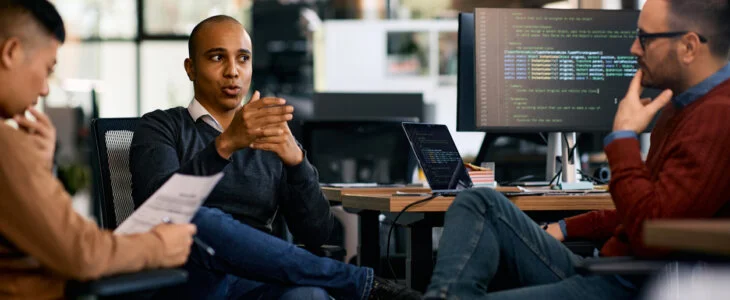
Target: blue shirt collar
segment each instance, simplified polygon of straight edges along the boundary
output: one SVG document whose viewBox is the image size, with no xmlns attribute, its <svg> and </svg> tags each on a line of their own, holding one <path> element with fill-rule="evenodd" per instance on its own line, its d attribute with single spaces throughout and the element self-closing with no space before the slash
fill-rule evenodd
<svg viewBox="0 0 730 300">
<path fill-rule="evenodd" d="M 729 79 L 730 79 L 730 64 L 726 64 L 724 67 L 703 81 L 687 90 L 679 95 L 673 98 L 672 101 L 678 109 L 685 107 L 706 94 L 721 83 Z"/>
</svg>

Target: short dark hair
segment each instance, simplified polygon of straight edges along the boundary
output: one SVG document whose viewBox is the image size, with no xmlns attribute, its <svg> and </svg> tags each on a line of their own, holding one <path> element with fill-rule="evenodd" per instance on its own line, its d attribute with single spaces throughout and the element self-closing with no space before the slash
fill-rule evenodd
<svg viewBox="0 0 730 300">
<path fill-rule="evenodd" d="M 730 0 L 668 0 L 670 5 L 670 11 L 669 26 L 672 31 L 682 31 L 686 30 L 695 31 L 708 39 L 708 44 L 712 53 L 718 56 L 727 57 L 730 50 Z"/>
<path fill-rule="evenodd" d="M 196 25 L 193 29 L 189 38 L 188 42 L 188 46 L 189 58 L 193 59 L 196 50 L 197 44 L 197 40 L 199 35 L 199 31 L 208 24 L 226 22 L 234 22 L 240 25 L 243 25 L 239 21 L 232 17 L 225 15 L 218 15 L 207 18 Z"/>
<path fill-rule="evenodd" d="M 12 30 L 16 30 L 17 26 L 22 25 L 22 18 L 28 18 L 32 20 L 49 34 L 62 43 L 65 41 L 66 35 L 62 19 L 55 7 L 51 3 L 46 0 L 0 0 L 0 37 L 6 37 L 11 34 L 13 34 Z"/>
</svg>

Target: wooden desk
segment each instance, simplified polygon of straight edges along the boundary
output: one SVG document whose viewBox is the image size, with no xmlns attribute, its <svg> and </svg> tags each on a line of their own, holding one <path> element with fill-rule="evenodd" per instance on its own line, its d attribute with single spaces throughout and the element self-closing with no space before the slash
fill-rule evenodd
<svg viewBox="0 0 730 300">
<path fill-rule="evenodd" d="M 391 195 L 398 192 L 415 193 L 431 193 L 431 188 L 421 187 L 407 186 L 409 187 L 366 187 L 348 188 L 326 187 L 322 187 L 321 189 L 326 198 L 330 201 L 337 202 L 342 202 L 342 195 L 369 195 L 374 194 Z M 518 187 L 498 187 L 497 190 L 504 192 L 519 192 Z"/>
<path fill-rule="evenodd" d="M 730 256 L 730 220 L 721 220 L 675 220 L 647 221 L 644 226 L 644 241 L 646 245 L 671 249 L 709 254 L 722 255 Z"/>
<path fill-rule="evenodd" d="M 409 241 L 406 248 L 406 281 L 409 286 L 420 291 L 424 291 L 430 280 L 433 271 L 432 244 L 432 228 L 443 226 L 443 218 L 444 214 L 455 198 L 441 196 L 428 201 L 411 207 L 398 223 L 407 226 L 407 237 Z M 370 190 L 366 193 L 356 193 L 352 191 L 342 191 L 339 196 L 343 206 L 349 210 L 357 211 L 360 216 L 359 226 L 360 240 L 358 247 L 358 264 L 362 266 L 369 266 L 379 271 L 380 253 L 379 214 L 384 213 L 398 213 L 409 204 L 427 197 L 429 195 L 411 196 L 394 196 L 392 192 L 386 192 Z M 614 205 L 608 193 L 591 193 L 589 194 L 578 194 L 535 196 L 517 196 L 509 198 L 523 211 L 579 211 L 609 209 L 613 209 Z M 500 190 L 507 191 L 513 191 L 514 187 Z"/>
<path fill-rule="evenodd" d="M 566 210 L 570 211 L 591 210 L 614 209 L 615 207 L 609 193 L 595 193 L 591 194 L 548 195 L 540 196 L 517 196 L 508 198 L 519 207 L 522 211 L 543 211 Z M 399 196 L 391 194 L 378 193 L 374 193 L 364 194 L 344 194 L 340 197 L 344 207 L 357 209 L 372 210 L 383 212 L 399 212 L 408 205 L 419 200 L 426 198 L 428 196 Z M 440 196 L 426 202 L 415 205 L 409 208 L 408 212 L 445 212 L 454 200 L 454 197 L 446 197 Z"/>
<path fill-rule="evenodd" d="M 342 202 L 342 195 L 349 194 L 394 194 L 399 191 L 403 192 L 414 193 L 430 193 L 431 190 L 429 188 L 419 187 L 373 187 L 351 188 L 322 187 L 321 189 L 324 195 L 329 201 L 338 202 Z"/>
</svg>

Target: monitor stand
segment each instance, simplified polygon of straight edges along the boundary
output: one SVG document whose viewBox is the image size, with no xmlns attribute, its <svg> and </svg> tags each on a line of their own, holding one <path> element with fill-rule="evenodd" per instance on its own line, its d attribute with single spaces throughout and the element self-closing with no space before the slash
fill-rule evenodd
<svg viewBox="0 0 730 300">
<path fill-rule="evenodd" d="M 558 171 L 562 169 L 560 177 L 556 186 L 564 190 L 587 189 L 593 189 L 593 184 L 590 182 L 578 181 L 577 176 L 580 165 L 575 162 L 579 159 L 577 148 L 573 151 L 572 159 L 569 160 L 570 155 L 560 155 L 563 153 L 569 153 L 570 149 L 573 148 L 577 141 L 575 132 L 566 133 L 554 132 L 548 134 L 548 141 L 546 179 L 549 180 L 553 178 Z M 561 157 L 561 169 L 558 168 L 557 161 L 557 157 Z"/>
</svg>

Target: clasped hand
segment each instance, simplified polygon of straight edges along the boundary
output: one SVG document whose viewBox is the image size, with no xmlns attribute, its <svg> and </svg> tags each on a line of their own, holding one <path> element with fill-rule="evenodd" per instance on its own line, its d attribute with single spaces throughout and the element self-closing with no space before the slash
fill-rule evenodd
<svg viewBox="0 0 730 300">
<path fill-rule="evenodd" d="M 282 98 L 268 97 L 261 98 L 257 90 L 251 100 L 237 111 L 230 125 L 219 137 L 215 142 L 220 155 L 228 159 L 234 151 L 248 147 L 254 149 L 269 151 L 276 153 L 285 165 L 292 166 L 298 165 L 303 159 L 303 152 L 298 145 L 289 128 L 287 121 L 292 120 L 294 108 L 290 105 L 286 105 L 286 101 Z"/>
</svg>

